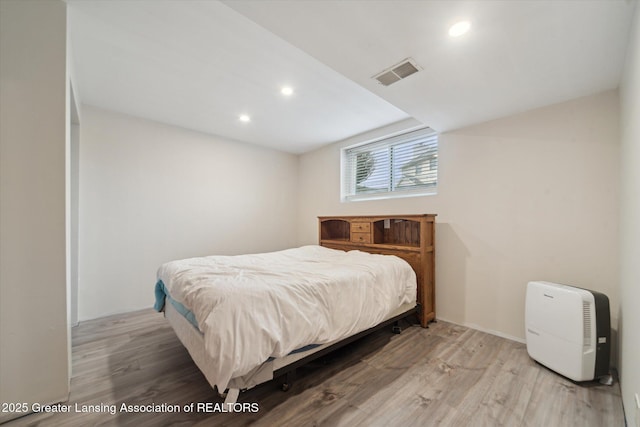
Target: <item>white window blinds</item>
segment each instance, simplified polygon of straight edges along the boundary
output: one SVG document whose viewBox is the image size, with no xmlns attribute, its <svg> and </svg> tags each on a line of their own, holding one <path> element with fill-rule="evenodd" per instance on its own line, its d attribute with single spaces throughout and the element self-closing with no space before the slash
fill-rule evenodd
<svg viewBox="0 0 640 427">
<path fill-rule="evenodd" d="M 415 195 L 435 194 L 437 189 L 438 149 L 438 136 L 433 130 L 426 128 L 373 142 L 343 149 L 342 156 L 342 200 L 356 200 Z"/>
</svg>

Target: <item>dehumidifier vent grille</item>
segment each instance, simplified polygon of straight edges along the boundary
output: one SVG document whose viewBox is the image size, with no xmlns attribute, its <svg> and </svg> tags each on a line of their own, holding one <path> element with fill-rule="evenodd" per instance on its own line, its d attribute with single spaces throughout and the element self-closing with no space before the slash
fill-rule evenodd
<svg viewBox="0 0 640 427">
<path fill-rule="evenodd" d="M 583 302 L 583 336 L 584 340 L 583 344 L 586 348 L 591 346 L 591 319 L 590 306 L 588 302 Z"/>
</svg>

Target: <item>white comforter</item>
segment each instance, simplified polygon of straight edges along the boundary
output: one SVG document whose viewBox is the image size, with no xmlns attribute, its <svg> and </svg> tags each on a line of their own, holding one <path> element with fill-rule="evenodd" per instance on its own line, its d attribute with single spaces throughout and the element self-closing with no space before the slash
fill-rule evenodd
<svg viewBox="0 0 640 427">
<path fill-rule="evenodd" d="M 294 350 L 310 344 L 322 344 L 355 334 L 378 324 L 390 313 L 403 304 L 416 301 L 416 279 L 414 271 L 404 260 L 394 256 L 374 255 L 358 251 L 345 252 L 317 246 L 306 246 L 272 253 L 232 256 L 213 256 L 175 261 L 163 264 L 158 271 L 158 279 L 162 280 L 172 298 L 193 312 L 203 335 L 207 352 L 214 360 L 217 370 L 216 385 L 221 392 L 226 389 L 230 379 L 244 375 L 271 357 L 282 357 Z"/>
</svg>

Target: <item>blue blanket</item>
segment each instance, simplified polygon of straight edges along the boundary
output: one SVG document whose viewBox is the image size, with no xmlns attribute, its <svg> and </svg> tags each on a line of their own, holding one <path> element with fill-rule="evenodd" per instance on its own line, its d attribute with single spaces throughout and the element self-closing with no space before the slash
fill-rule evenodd
<svg viewBox="0 0 640 427">
<path fill-rule="evenodd" d="M 188 320 L 195 328 L 199 330 L 199 326 L 196 320 L 195 315 L 182 304 L 172 299 L 164 284 L 162 280 L 158 280 L 155 286 L 155 300 L 154 309 L 159 312 L 163 310 L 167 299 L 180 314 Z"/>
</svg>

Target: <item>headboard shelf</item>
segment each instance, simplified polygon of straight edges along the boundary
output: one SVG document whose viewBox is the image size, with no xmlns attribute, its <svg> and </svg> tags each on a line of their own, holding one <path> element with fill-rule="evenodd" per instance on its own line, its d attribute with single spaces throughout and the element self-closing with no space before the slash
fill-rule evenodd
<svg viewBox="0 0 640 427">
<path fill-rule="evenodd" d="M 339 219 L 328 219 L 321 222 L 320 225 L 320 240 L 325 240 L 350 241 L 350 231 L 349 222 Z"/>
<path fill-rule="evenodd" d="M 376 249 L 383 249 L 403 251 L 410 252 L 415 252 L 417 253 L 421 251 L 420 247 L 405 245 L 383 244 L 378 244 L 374 243 L 370 244 L 364 243 L 359 243 L 352 245 L 349 240 L 332 239 L 324 239 L 320 241 L 321 246 L 326 246 L 323 244 L 331 244 L 333 243 L 343 245 L 346 247 L 354 246 L 350 250 L 354 250 L 354 249 L 366 251 L 365 248 Z"/>
<path fill-rule="evenodd" d="M 351 216 L 319 217 L 319 239 L 320 245 L 334 249 L 347 250 L 360 250 L 372 253 L 391 255 L 395 255 L 407 261 L 417 274 L 417 300 L 421 324 L 425 328 L 428 322 L 435 318 L 435 214 L 420 214 L 421 215 L 357 216 Z"/>
</svg>

